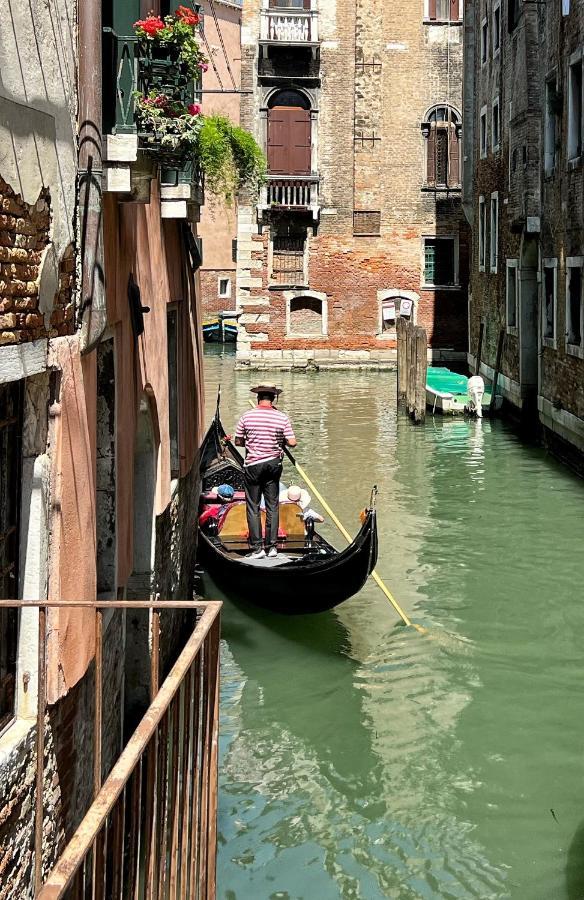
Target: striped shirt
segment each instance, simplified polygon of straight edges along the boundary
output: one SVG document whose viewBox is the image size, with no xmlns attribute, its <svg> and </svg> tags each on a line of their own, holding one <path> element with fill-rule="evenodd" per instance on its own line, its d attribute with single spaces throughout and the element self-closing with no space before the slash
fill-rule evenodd
<svg viewBox="0 0 584 900">
<path fill-rule="evenodd" d="M 245 462 L 246 466 L 274 459 L 279 459 L 283 458 L 282 437 L 291 440 L 295 438 L 290 420 L 287 415 L 273 407 L 264 407 L 258 406 L 243 415 L 237 425 L 235 437 L 244 440 L 247 453 Z"/>
</svg>

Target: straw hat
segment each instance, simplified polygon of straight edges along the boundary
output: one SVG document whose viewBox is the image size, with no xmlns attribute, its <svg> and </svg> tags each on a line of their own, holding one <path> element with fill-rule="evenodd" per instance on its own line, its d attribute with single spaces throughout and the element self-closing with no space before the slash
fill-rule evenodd
<svg viewBox="0 0 584 900">
<path fill-rule="evenodd" d="M 309 504 L 311 500 L 310 494 L 306 490 L 292 484 L 289 488 L 285 488 L 281 490 L 279 497 L 279 502 L 295 502 L 304 510 Z"/>
<path fill-rule="evenodd" d="M 250 388 L 250 391 L 257 394 L 262 393 L 270 393 L 278 396 L 282 393 L 282 389 L 278 388 L 274 383 L 265 383 Z"/>
</svg>

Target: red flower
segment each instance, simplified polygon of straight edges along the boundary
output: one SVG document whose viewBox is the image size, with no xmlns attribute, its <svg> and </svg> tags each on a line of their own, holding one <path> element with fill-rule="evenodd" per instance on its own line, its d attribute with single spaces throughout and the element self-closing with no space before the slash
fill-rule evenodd
<svg viewBox="0 0 584 900">
<path fill-rule="evenodd" d="M 202 109 L 200 105 L 198 104 L 190 104 L 187 108 L 188 113 L 193 116 L 196 116 L 200 114 Z"/>
<path fill-rule="evenodd" d="M 139 20 L 134 24 L 134 28 L 143 30 L 147 34 L 152 37 L 156 36 L 157 33 L 165 27 L 165 24 L 159 16 L 150 15 L 144 20 Z"/>
<path fill-rule="evenodd" d="M 180 19 L 183 22 L 188 25 L 198 25 L 200 22 L 200 16 L 191 9 L 185 6 L 179 6 L 176 12 L 176 17 Z"/>
</svg>

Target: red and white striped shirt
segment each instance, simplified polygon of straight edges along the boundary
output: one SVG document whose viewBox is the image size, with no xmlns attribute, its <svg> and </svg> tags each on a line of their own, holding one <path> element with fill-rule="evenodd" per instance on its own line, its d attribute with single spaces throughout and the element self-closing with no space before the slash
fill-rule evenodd
<svg viewBox="0 0 584 900">
<path fill-rule="evenodd" d="M 237 425 L 235 437 L 245 440 L 246 454 L 245 467 L 258 463 L 283 457 L 282 442 L 282 434 L 286 439 L 294 440 L 295 436 L 288 416 L 274 407 L 258 406 L 243 415 Z"/>
</svg>

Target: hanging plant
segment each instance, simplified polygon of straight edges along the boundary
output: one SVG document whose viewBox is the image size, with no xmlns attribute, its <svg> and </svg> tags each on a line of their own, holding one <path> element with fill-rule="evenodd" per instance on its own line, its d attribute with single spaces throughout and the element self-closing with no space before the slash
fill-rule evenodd
<svg viewBox="0 0 584 900">
<path fill-rule="evenodd" d="M 146 150 L 150 148 L 169 158 L 180 159 L 197 156 L 198 138 L 202 125 L 201 107 L 197 104 L 186 105 L 167 96 L 153 91 L 146 95 L 135 93 L 135 113 L 137 125 Z"/>
<path fill-rule="evenodd" d="M 230 203 L 239 189 L 244 185 L 257 192 L 264 180 L 267 169 L 265 156 L 252 135 L 240 127 L 234 125 L 226 118 L 222 116 L 204 117 L 198 136 L 198 161 L 205 178 L 205 188 L 214 194 L 221 195 Z"/>
<path fill-rule="evenodd" d="M 184 66 L 185 74 L 191 79 L 197 79 L 208 67 L 208 62 L 200 47 L 198 36 L 201 21 L 201 17 L 191 9 L 180 5 L 174 15 L 169 15 L 163 18 L 153 14 L 134 23 L 134 30 L 141 44 L 144 55 L 148 56 L 157 53 L 173 57 Z"/>
</svg>

